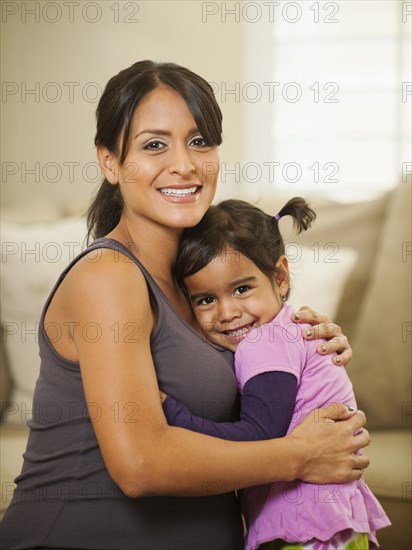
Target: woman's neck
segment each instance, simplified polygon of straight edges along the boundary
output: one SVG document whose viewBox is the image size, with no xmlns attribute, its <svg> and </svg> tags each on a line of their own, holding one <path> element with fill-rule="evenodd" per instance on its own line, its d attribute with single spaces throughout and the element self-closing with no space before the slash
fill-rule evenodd
<svg viewBox="0 0 412 550">
<path fill-rule="evenodd" d="M 189 303 L 181 289 L 174 282 L 173 269 L 181 236 L 183 230 L 166 227 L 144 220 L 134 220 L 130 222 L 126 217 L 122 217 L 117 227 L 106 236 L 117 240 L 126 246 L 139 260 L 149 272 L 177 312 L 189 323 L 196 328 L 198 327 Z"/>
<path fill-rule="evenodd" d="M 122 216 L 120 222 L 108 236 L 119 241 L 127 247 L 142 263 L 155 279 L 166 280 L 170 281 L 174 265 L 181 236 L 183 230 L 168 227 L 153 223 L 151 220 L 139 219 L 132 219 Z"/>
</svg>

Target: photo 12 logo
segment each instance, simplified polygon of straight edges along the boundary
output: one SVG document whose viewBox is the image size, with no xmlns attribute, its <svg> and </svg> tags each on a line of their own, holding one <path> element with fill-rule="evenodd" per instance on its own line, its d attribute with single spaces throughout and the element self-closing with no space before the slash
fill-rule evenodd
<svg viewBox="0 0 412 550">
<path fill-rule="evenodd" d="M 52 24 L 61 23 L 69 23 L 84 22 L 90 24 L 95 24 L 101 21 L 117 23 L 139 23 L 139 4 L 136 2 L 111 2 L 107 1 L 93 2 L 65 1 L 61 2 L 37 1 L 1 1 L 1 15 L 3 24 L 14 20 L 23 24 L 30 23 L 48 23 Z"/>
<path fill-rule="evenodd" d="M 264 1 L 262 2 L 202 2 L 202 11 L 201 15 L 203 24 L 216 19 L 223 23 L 231 22 L 240 23 L 250 23 L 265 22 L 274 23 L 277 19 L 281 19 L 286 22 L 293 24 L 299 22 L 303 17 L 308 16 L 313 23 L 330 23 L 334 24 L 339 23 L 338 15 L 340 8 L 338 2 L 316 2 L 312 3 L 308 1 L 300 2 L 290 2 Z"/>
<path fill-rule="evenodd" d="M 248 162 L 241 164 L 240 162 L 230 163 L 223 161 L 220 168 L 220 179 L 221 183 L 238 183 L 243 182 L 249 184 L 255 184 L 261 182 L 266 182 L 271 184 L 276 182 L 289 183 L 296 183 L 302 180 L 302 176 L 316 183 L 339 183 L 339 179 L 335 176 L 339 173 L 340 167 L 336 162 L 327 162 L 321 163 L 316 161 L 311 164 L 304 165 L 295 161 L 290 161 L 283 163 L 275 161 L 265 161 L 261 163 L 253 162 Z"/>
<path fill-rule="evenodd" d="M 284 101 L 288 103 L 297 103 L 303 98 L 310 97 L 314 103 L 339 103 L 339 99 L 337 95 L 340 90 L 338 83 L 334 82 L 321 83 L 317 81 L 310 85 L 305 85 L 295 81 L 285 82 L 272 81 L 260 82 L 224 82 L 209 82 L 215 95 L 221 103 L 232 102 L 239 103 L 243 101 L 247 103 L 257 103 L 261 101 L 269 103 L 274 103 L 278 101 Z"/>
<path fill-rule="evenodd" d="M 61 102 L 74 103 L 79 100 L 89 103 L 97 103 L 102 95 L 102 88 L 98 82 L 88 82 L 84 83 L 71 81 L 63 82 L 50 81 L 42 83 L 38 81 L 34 82 L 29 82 L 3 81 L 1 89 L 1 99 L 2 103 L 6 103 L 16 101 L 23 103 L 56 103 Z"/>
</svg>

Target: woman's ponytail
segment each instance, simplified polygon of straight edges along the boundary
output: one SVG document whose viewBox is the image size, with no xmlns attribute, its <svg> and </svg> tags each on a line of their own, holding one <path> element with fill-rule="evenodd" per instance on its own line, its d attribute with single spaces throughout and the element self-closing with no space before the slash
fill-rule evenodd
<svg viewBox="0 0 412 550">
<path fill-rule="evenodd" d="M 104 179 L 89 208 L 87 214 L 87 244 L 92 239 L 100 238 L 106 235 L 116 227 L 120 220 L 123 208 L 123 200 L 119 185 L 113 185 L 109 183 L 107 179 Z"/>
</svg>

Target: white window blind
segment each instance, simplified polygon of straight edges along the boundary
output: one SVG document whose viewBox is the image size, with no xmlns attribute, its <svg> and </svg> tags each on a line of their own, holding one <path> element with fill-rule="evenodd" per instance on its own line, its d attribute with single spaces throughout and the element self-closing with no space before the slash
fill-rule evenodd
<svg viewBox="0 0 412 550">
<path fill-rule="evenodd" d="M 344 201 L 368 200 L 403 182 L 411 181 L 411 107 L 412 103 L 411 50 L 412 2 L 370 0 L 365 1 L 315 2 L 274 2 L 272 21 L 261 21 L 247 28 L 248 39 L 246 72 L 248 81 L 261 82 L 267 91 L 271 81 L 272 97 L 259 105 L 246 102 L 247 137 L 245 143 L 245 161 L 274 162 L 272 176 L 260 185 L 298 193 L 314 193 Z M 263 148 L 258 145 L 259 137 L 265 141 Z"/>
</svg>

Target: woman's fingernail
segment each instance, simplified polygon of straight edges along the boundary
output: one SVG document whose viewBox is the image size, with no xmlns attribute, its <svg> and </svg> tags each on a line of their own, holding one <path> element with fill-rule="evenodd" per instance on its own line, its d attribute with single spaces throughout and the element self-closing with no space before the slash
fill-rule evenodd
<svg viewBox="0 0 412 550">
<path fill-rule="evenodd" d="M 308 337 L 312 336 L 313 333 L 311 329 L 307 329 L 306 332 L 306 336 Z"/>
<path fill-rule="evenodd" d="M 337 357 L 336 360 L 337 363 L 341 363 L 341 358 L 339 357 Z"/>
<path fill-rule="evenodd" d="M 322 345 L 322 348 L 321 348 L 323 352 L 326 352 L 327 348 L 326 345 Z"/>
<path fill-rule="evenodd" d="M 351 412 L 353 412 L 355 410 L 354 407 L 353 407 L 349 405 L 347 405 L 348 410 Z"/>
<path fill-rule="evenodd" d="M 294 319 L 297 320 L 301 319 L 300 318 L 300 315 L 297 313 L 294 314 Z"/>
</svg>

